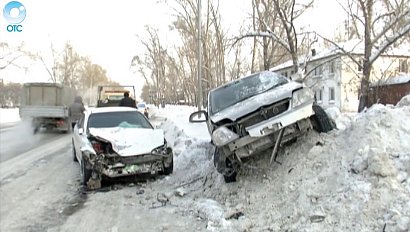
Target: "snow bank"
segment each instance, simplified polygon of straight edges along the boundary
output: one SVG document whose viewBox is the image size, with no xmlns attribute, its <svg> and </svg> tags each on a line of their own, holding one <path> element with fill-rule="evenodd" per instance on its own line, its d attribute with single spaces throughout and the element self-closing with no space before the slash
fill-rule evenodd
<svg viewBox="0 0 410 232">
<path fill-rule="evenodd" d="M 221 175 L 216 172 L 212 160 L 213 148 L 210 144 L 205 124 L 188 124 L 188 115 L 195 110 L 176 107 L 161 126 L 167 132 L 166 137 L 176 153 L 174 173 L 165 180 L 183 194 L 185 206 L 208 220 L 208 230 L 213 231 L 380 231 L 408 231 L 410 227 L 410 133 L 410 107 L 406 96 L 396 107 L 392 106 L 375 105 L 360 114 L 342 114 L 335 110 L 332 116 L 335 120 L 339 129 L 326 134 L 319 134 L 313 131 L 302 137 L 293 145 L 280 149 L 278 160 L 281 164 L 275 163 L 269 164 L 270 152 L 266 152 L 247 161 L 238 176 L 238 183 L 225 184 Z"/>
<path fill-rule="evenodd" d="M 0 108 L 0 124 L 5 124 L 12 123 L 20 121 L 19 110 L 19 108 L 15 108 L 7 109 Z"/>
</svg>

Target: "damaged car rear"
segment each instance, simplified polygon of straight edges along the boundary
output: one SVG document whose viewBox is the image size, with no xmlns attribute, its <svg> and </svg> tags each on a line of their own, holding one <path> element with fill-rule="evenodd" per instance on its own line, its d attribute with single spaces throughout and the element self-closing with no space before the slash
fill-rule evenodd
<svg viewBox="0 0 410 232">
<path fill-rule="evenodd" d="M 101 181 L 105 178 L 113 178 L 131 176 L 147 173 L 150 174 L 161 174 L 168 175 L 173 172 L 173 156 L 172 149 L 168 147 L 165 139 L 163 130 L 159 129 L 154 129 L 148 120 L 136 108 L 122 107 L 104 107 L 88 109 L 74 128 L 72 139 L 73 155 L 74 161 L 78 161 L 80 165 L 81 181 L 90 189 L 96 189 L 101 187 Z"/>
<path fill-rule="evenodd" d="M 294 140 L 312 128 L 320 132 L 327 132 L 333 129 L 334 125 L 323 109 L 315 103 L 312 91 L 302 84 L 270 71 L 264 71 L 231 81 L 210 91 L 208 95 L 208 102 L 207 111 L 198 111 L 190 114 L 190 122 L 206 122 L 211 138 L 211 142 L 215 145 L 214 164 L 218 172 L 222 174 L 226 182 L 236 181 L 236 177 L 244 159 L 252 156 L 273 147 L 270 161 L 276 161 L 277 150 L 280 145 Z"/>
</svg>

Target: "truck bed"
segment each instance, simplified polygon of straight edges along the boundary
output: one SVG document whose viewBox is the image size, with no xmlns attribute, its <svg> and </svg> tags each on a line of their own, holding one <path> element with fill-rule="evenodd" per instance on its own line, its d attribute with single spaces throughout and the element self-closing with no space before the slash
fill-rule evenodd
<svg viewBox="0 0 410 232">
<path fill-rule="evenodd" d="M 60 118 L 64 118 L 68 117 L 68 108 L 65 106 L 21 106 L 19 110 L 19 113 L 21 118 L 28 117 L 41 117 Z"/>
</svg>

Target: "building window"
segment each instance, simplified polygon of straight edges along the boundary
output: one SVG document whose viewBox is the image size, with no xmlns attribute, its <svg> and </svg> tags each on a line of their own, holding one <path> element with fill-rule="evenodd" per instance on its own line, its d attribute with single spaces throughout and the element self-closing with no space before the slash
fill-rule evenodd
<svg viewBox="0 0 410 232">
<path fill-rule="evenodd" d="M 316 90 L 315 94 L 316 100 L 318 103 L 322 102 L 323 97 L 323 93 L 322 88 L 317 90 Z"/>
<path fill-rule="evenodd" d="M 287 73 L 286 71 L 282 73 L 283 76 L 288 77 L 288 71 Z"/>
<path fill-rule="evenodd" d="M 334 74 L 335 70 L 335 66 L 334 68 L 335 65 L 333 60 L 332 62 L 329 63 L 329 72 L 330 74 Z"/>
<path fill-rule="evenodd" d="M 329 102 L 334 102 L 335 100 L 335 88 L 334 87 L 330 87 L 329 90 Z"/>
<path fill-rule="evenodd" d="M 408 73 L 408 64 L 407 59 L 403 59 L 399 60 L 399 72 Z"/>
</svg>

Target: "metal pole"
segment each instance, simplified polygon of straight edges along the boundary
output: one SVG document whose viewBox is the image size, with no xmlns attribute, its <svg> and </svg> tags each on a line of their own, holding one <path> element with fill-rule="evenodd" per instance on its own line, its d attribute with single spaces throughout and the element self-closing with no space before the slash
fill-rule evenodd
<svg viewBox="0 0 410 232">
<path fill-rule="evenodd" d="M 92 88 L 93 90 L 93 85 L 92 80 L 93 78 L 91 74 L 90 79 L 90 87 L 89 92 L 90 90 L 90 94 L 89 98 L 90 96 L 89 102 L 89 106 L 91 106 L 92 92 L 93 92 Z"/>
<path fill-rule="evenodd" d="M 201 0 L 198 0 L 198 44 L 198 68 L 197 66 L 198 72 L 198 111 L 202 110 L 201 109 L 202 103 L 202 97 L 203 99 L 202 92 L 202 82 L 201 78 L 202 74 L 202 48 L 201 43 L 202 39 L 201 30 Z"/>
</svg>

